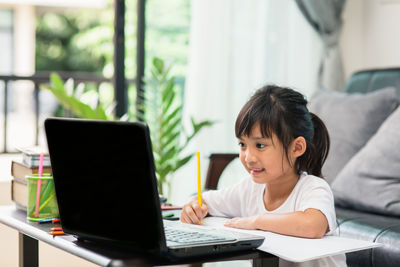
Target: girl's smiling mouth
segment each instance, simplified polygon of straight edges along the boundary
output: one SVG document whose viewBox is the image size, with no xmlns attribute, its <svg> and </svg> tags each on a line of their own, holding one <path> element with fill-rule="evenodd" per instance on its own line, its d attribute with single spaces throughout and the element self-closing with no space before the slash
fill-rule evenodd
<svg viewBox="0 0 400 267">
<path fill-rule="evenodd" d="M 262 168 L 249 168 L 250 174 L 253 175 L 257 175 L 264 171 L 266 169 Z"/>
</svg>

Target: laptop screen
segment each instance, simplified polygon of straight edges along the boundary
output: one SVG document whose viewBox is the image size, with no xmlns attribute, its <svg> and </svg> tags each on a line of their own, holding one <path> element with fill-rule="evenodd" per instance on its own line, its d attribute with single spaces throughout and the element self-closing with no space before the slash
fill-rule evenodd
<svg viewBox="0 0 400 267">
<path fill-rule="evenodd" d="M 155 176 L 153 157 L 148 127 L 144 124 L 128 122 L 73 119 L 50 118 L 45 121 L 45 129 L 53 173 L 56 194 L 63 230 L 67 233 L 75 235 L 79 238 L 124 243 L 143 249 L 158 249 L 165 245 L 158 194 Z"/>
</svg>

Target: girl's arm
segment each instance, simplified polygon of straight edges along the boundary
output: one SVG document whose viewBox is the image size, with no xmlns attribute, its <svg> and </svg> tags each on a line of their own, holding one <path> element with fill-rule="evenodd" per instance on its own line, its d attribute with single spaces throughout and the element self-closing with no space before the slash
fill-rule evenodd
<svg viewBox="0 0 400 267">
<path fill-rule="evenodd" d="M 310 208 L 304 211 L 299 211 L 283 214 L 264 214 L 248 217 L 237 217 L 230 220 L 225 223 L 225 226 L 244 229 L 255 230 L 263 230 L 291 236 L 310 238 L 322 238 L 329 230 L 328 222 L 324 214 L 319 210 Z"/>
</svg>

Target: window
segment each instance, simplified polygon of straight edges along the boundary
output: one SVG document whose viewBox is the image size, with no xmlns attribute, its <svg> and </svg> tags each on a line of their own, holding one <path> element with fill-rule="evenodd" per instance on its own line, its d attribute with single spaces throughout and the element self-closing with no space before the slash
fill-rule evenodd
<svg viewBox="0 0 400 267">
<path fill-rule="evenodd" d="M 13 70 L 13 15 L 13 11 L 10 9 L 0 9 L 0 42 L 2 45 L 2 49 L 0 49 L 0 73 L 4 75 L 5 74 L 11 74 Z"/>
</svg>

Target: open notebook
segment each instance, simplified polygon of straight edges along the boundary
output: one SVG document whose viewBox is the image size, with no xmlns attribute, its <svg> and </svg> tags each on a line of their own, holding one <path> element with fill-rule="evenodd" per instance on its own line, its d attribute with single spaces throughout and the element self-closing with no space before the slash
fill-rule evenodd
<svg viewBox="0 0 400 267">
<path fill-rule="evenodd" d="M 143 123 L 73 119 L 50 118 L 45 120 L 45 128 L 61 222 L 64 232 L 74 235 L 80 239 L 104 242 L 120 246 L 125 245 L 140 251 L 177 256 L 188 256 L 220 253 L 229 251 L 248 250 L 258 247 L 263 243 L 264 237 L 224 230 L 218 231 L 208 229 L 204 227 L 185 224 L 175 221 L 162 221 L 151 142 L 147 125 Z"/>
</svg>

